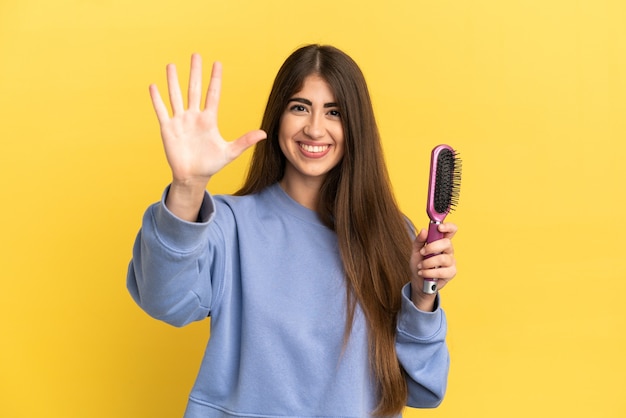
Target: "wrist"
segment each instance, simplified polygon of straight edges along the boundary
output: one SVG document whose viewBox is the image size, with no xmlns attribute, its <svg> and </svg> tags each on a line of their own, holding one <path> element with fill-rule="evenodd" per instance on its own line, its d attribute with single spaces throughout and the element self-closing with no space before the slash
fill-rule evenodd
<svg viewBox="0 0 626 418">
<path fill-rule="evenodd" d="M 188 194 L 198 194 L 201 192 L 203 193 L 207 186 L 210 178 L 190 178 L 178 179 L 174 176 L 169 189 L 173 189 L 177 192 Z"/>
<path fill-rule="evenodd" d="M 435 306 L 437 295 L 437 293 L 431 294 L 424 293 L 420 287 L 416 286 L 412 282 L 411 291 L 411 299 L 416 308 L 422 311 L 427 312 L 432 312 L 435 310 Z"/>
<path fill-rule="evenodd" d="M 207 182 L 198 181 L 182 181 L 173 180 L 170 186 L 165 200 L 165 204 L 172 213 L 182 219 L 191 222 L 197 221 L 198 215 L 205 195 Z"/>
</svg>

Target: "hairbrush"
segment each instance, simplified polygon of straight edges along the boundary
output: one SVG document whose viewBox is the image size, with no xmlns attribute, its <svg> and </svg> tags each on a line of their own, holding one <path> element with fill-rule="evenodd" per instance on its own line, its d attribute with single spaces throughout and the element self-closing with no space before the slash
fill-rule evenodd
<svg viewBox="0 0 626 418">
<path fill-rule="evenodd" d="M 433 148 L 431 156 L 429 182 L 427 206 L 427 214 L 430 220 L 426 242 L 429 243 L 443 238 L 443 234 L 438 229 L 439 224 L 441 224 L 450 211 L 457 205 L 460 191 L 461 173 L 461 161 L 454 149 L 447 145 L 443 144 Z M 423 292 L 430 294 L 434 294 L 437 290 L 437 279 L 424 279 Z M 426 257 L 433 256 L 433 254 Z"/>
</svg>

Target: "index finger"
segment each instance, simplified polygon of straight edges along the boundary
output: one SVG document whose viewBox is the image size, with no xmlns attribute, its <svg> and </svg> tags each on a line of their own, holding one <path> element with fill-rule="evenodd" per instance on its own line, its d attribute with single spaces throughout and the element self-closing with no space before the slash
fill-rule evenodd
<svg viewBox="0 0 626 418">
<path fill-rule="evenodd" d="M 458 228 L 456 224 L 452 223 L 443 223 L 438 226 L 438 228 L 439 232 L 443 233 L 445 237 L 450 239 L 454 237 L 458 230 Z"/>
</svg>

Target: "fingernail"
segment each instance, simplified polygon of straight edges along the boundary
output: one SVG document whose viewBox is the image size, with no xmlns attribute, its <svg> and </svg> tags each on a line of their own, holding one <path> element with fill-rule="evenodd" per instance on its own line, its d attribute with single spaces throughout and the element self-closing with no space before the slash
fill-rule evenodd
<svg viewBox="0 0 626 418">
<path fill-rule="evenodd" d="M 420 254 L 422 255 L 425 255 L 426 253 L 425 248 L 423 248 L 420 250 Z"/>
<path fill-rule="evenodd" d="M 422 265 L 420 262 L 417 266 L 418 270 L 421 270 L 422 269 Z"/>
</svg>

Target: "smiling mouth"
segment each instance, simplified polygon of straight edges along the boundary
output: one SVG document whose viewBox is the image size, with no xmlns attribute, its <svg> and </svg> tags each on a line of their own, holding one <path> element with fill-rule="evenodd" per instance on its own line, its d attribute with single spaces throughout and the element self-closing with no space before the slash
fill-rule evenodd
<svg viewBox="0 0 626 418">
<path fill-rule="evenodd" d="M 309 145 L 301 143 L 299 143 L 300 148 L 309 153 L 323 153 L 329 149 L 330 145 Z"/>
</svg>

